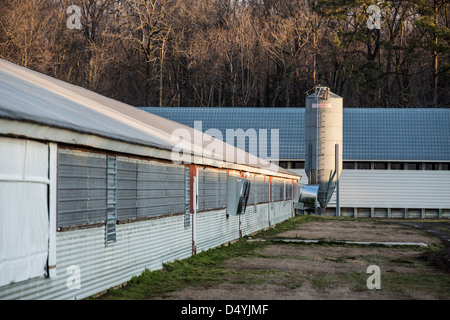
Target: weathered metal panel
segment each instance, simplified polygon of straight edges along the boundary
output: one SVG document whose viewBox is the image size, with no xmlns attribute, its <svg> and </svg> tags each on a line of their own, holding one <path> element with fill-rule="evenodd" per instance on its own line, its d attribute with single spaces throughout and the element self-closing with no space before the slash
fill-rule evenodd
<svg viewBox="0 0 450 320">
<path fill-rule="evenodd" d="M 258 204 L 257 207 L 257 211 L 258 219 L 261 219 L 260 222 L 263 227 L 264 225 L 264 228 L 271 226 L 269 218 L 270 216 L 270 205 L 269 203 L 265 203 L 263 204 Z"/>
<path fill-rule="evenodd" d="M 357 208 L 357 217 L 362 218 L 370 218 L 371 216 L 371 209 L 369 208 Z"/>
<path fill-rule="evenodd" d="M 435 219 L 439 218 L 439 210 L 437 209 L 426 209 L 425 212 L 425 218 Z"/>
<path fill-rule="evenodd" d="M 168 214 L 184 212 L 186 204 L 185 175 L 185 167 L 180 165 L 174 165 L 152 161 L 139 160 L 120 157 L 118 163 L 118 219 L 127 219 L 147 217 Z"/>
<path fill-rule="evenodd" d="M 251 206 L 247 208 L 246 214 L 241 217 L 242 221 L 243 229 L 242 235 L 248 235 L 263 229 L 269 227 L 267 216 L 267 204 L 261 204 L 261 205 Z M 266 207 L 266 211 L 263 213 L 264 210 L 261 209 L 261 207 Z"/>
<path fill-rule="evenodd" d="M 442 212 L 441 215 L 442 218 L 450 219 L 450 210 L 446 209 L 444 209 L 440 212 Z"/>
<path fill-rule="evenodd" d="M 198 210 L 200 211 L 223 208 L 227 206 L 227 172 L 223 170 L 219 170 L 215 169 L 206 168 L 204 169 L 197 169 L 197 176 L 199 180 Z"/>
<path fill-rule="evenodd" d="M 264 178 L 263 176 L 258 176 L 256 177 L 257 191 L 257 203 L 262 203 L 269 202 L 270 198 L 270 184 L 269 179 L 268 177 Z"/>
<path fill-rule="evenodd" d="M 196 230 L 195 230 L 197 242 L 195 243 L 197 252 L 205 251 L 211 248 L 217 247 L 224 243 L 230 242 L 239 238 L 239 222 L 240 216 L 231 216 L 226 214 L 226 209 L 219 210 L 197 213 L 194 218 L 196 221 Z"/>
<path fill-rule="evenodd" d="M 387 208 L 378 208 L 374 209 L 374 218 L 388 218 L 388 212 Z"/>
<path fill-rule="evenodd" d="M 105 221 L 106 215 L 106 155 L 98 153 L 75 151 L 76 150 L 58 149 L 58 227 L 86 224 Z"/>
<path fill-rule="evenodd" d="M 186 209 L 186 202 L 190 200 L 186 193 L 186 170 L 185 166 L 146 161 L 139 161 L 138 166 L 138 217 L 144 217 L 172 213 L 184 213 Z"/>
<path fill-rule="evenodd" d="M 344 217 L 354 217 L 354 209 L 352 208 L 341 208 L 341 216 Z"/>
<path fill-rule="evenodd" d="M 287 204 L 287 203 L 282 201 L 278 201 L 273 203 L 273 210 L 271 210 L 271 219 L 270 221 L 272 225 L 277 224 L 291 217 L 292 211 L 292 206 Z"/>
<path fill-rule="evenodd" d="M 408 209 L 407 219 L 408 218 L 419 219 L 423 216 L 422 215 L 421 209 Z"/>
<path fill-rule="evenodd" d="M 137 217 L 137 164 L 136 160 L 123 157 L 117 157 L 117 219 L 121 220 L 124 219 L 131 219 Z"/>
<path fill-rule="evenodd" d="M 283 200 L 284 196 L 284 181 L 281 179 L 272 178 L 272 201 L 278 201 Z"/>
<path fill-rule="evenodd" d="M 396 219 L 400 218 L 404 218 L 405 216 L 405 209 L 401 208 L 392 208 L 391 211 L 391 218 L 396 218 Z"/>
</svg>

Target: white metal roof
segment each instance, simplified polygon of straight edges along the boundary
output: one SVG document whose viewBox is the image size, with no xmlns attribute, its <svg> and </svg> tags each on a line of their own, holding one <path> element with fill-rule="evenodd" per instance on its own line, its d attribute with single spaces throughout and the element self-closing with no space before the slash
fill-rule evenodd
<svg viewBox="0 0 450 320">
<path fill-rule="evenodd" d="M 21 136 L 43 140 L 91 147 L 120 152 L 171 160 L 174 146 L 182 146 L 183 150 L 190 153 L 192 163 L 279 176 L 298 178 L 296 174 L 269 163 L 246 152 L 246 163 L 226 161 L 226 154 L 221 154 L 219 149 L 226 150 L 226 143 L 219 141 L 223 148 L 215 149 L 213 154 L 206 148 L 213 140 L 194 139 L 196 130 L 185 125 L 161 117 L 68 83 L 56 79 L 0 59 L 0 134 Z M 192 141 L 188 143 L 173 140 L 172 133 L 176 130 L 184 130 L 192 136 Z"/>
</svg>

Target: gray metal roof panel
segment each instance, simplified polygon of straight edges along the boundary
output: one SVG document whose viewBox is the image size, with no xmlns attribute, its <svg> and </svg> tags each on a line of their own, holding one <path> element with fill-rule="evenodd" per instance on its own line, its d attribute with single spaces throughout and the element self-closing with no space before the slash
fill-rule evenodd
<svg viewBox="0 0 450 320">
<path fill-rule="evenodd" d="M 418 160 L 431 161 L 450 161 L 450 109 L 421 108 L 417 109 L 383 108 L 344 108 L 343 121 L 343 157 L 347 160 L 389 160 L 412 161 Z M 271 130 L 278 129 L 279 133 L 279 143 L 280 159 L 305 159 L 304 132 L 305 108 L 300 108 L 169 108 L 147 107 L 141 109 L 184 124 L 188 126 L 194 126 L 194 121 L 202 121 L 202 127 L 203 131 L 213 128 L 220 130 L 225 137 L 226 129 L 236 129 L 240 128 L 245 131 L 252 128 L 259 132 L 263 129 L 267 129 L 269 142 Z"/>
</svg>

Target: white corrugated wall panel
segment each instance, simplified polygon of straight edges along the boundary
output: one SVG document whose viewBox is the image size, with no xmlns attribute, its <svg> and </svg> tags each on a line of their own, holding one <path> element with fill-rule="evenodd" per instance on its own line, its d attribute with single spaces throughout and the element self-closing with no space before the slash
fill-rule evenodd
<svg viewBox="0 0 450 320">
<path fill-rule="evenodd" d="M 219 210 L 197 213 L 195 218 L 196 220 L 196 230 L 194 230 L 196 237 L 196 247 L 197 253 L 219 246 L 224 243 L 230 242 L 239 238 L 239 216 L 235 216 L 229 215 L 227 219 L 226 209 Z"/>
<path fill-rule="evenodd" d="M 437 208 L 450 208 L 450 171 L 412 170 L 344 170 L 341 176 L 340 183 L 340 207 L 377 208 L 425 208 L 432 209 Z M 335 203 L 335 193 L 329 203 Z"/>
<path fill-rule="evenodd" d="M 279 223 L 282 215 L 282 209 L 281 204 L 282 206 L 282 201 L 278 201 L 270 204 L 270 209 L 271 207 L 270 214 L 270 221 L 271 225 L 273 225 Z"/>
<path fill-rule="evenodd" d="M 268 219 L 267 204 L 261 204 L 256 206 L 256 211 L 255 206 L 251 205 L 247 207 L 246 213 L 241 217 L 242 227 L 243 232 L 242 233 L 243 236 L 248 235 L 263 229 L 269 227 Z"/>
<path fill-rule="evenodd" d="M 450 208 L 450 171 L 428 170 L 343 170 L 340 180 L 340 207 L 357 208 L 423 208 L 429 209 Z M 292 169 L 293 172 L 302 175 L 301 183 L 306 184 L 307 180 L 306 174 L 304 170 L 300 170 Z M 330 207 L 335 206 L 335 192 L 330 201 Z M 396 211 L 392 217 L 396 217 L 402 214 Z"/>
<path fill-rule="evenodd" d="M 289 200 L 274 202 L 273 205 L 274 210 L 272 210 L 271 215 L 271 225 L 280 223 L 292 217 L 292 203 L 290 200 Z"/>
<path fill-rule="evenodd" d="M 260 222 L 264 229 L 265 228 L 270 226 L 269 217 L 270 211 L 270 203 L 265 203 L 257 205 L 257 216 L 260 217 L 261 221 Z"/>
</svg>

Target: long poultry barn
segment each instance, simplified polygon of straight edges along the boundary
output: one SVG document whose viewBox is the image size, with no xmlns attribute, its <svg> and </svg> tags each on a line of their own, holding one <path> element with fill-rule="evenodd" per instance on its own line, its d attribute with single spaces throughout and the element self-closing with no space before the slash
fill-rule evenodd
<svg viewBox="0 0 450 320">
<path fill-rule="evenodd" d="M 191 128 L 0 59 L 0 299 L 82 299 L 123 283 L 147 269 L 154 270 L 161 268 L 163 263 L 185 258 L 276 224 L 293 216 L 293 186 L 300 176 L 205 135 Z M 241 157 L 229 157 L 230 152 Z"/>
</svg>

